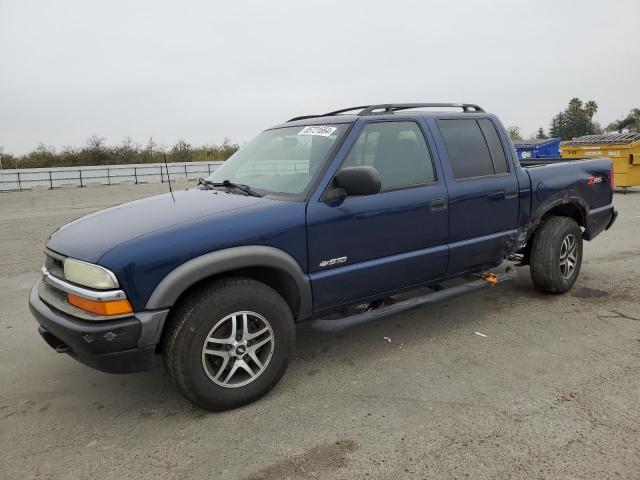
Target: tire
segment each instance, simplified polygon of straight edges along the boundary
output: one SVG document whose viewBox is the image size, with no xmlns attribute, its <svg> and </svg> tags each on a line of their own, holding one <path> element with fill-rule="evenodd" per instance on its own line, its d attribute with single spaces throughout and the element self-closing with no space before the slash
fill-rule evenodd
<svg viewBox="0 0 640 480">
<path fill-rule="evenodd" d="M 583 250 L 582 231 L 576 221 L 568 217 L 556 216 L 547 219 L 535 233 L 531 250 L 530 269 L 531 278 L 535 286 L 543 292 L 557 294 L 566 292 L 572 288 L 578 276 L 581 265 Z"/>
<path fill-rule="evenodd" d="M 241 278 L 228 278 L 200 287 L 185 298 L 173 313 L 164 335 L 162 348 L 166 367 L 181 393 L 194 404 L 204 409 L 215 411 L 232 409 L 256 400 L 271 390 L 285 373 L 295 345 L 295 326 L 291 311 L 282 297 L 270 287 L 253 279 Z M 237 326 L 233 337 L 233 324 Z"/>
</svg>

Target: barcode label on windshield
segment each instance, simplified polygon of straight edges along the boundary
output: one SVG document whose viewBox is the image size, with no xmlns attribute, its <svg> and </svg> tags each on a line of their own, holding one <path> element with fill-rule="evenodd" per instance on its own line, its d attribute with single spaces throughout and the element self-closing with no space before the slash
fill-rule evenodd
<svg viewBox="0 0 640 480">
<path fill-rule="evenodd" d="M 328 137 L 338 129 L 336 127 L 326 126 L 306 126 L 296 135 L 310 135 Z"/>
</svg>

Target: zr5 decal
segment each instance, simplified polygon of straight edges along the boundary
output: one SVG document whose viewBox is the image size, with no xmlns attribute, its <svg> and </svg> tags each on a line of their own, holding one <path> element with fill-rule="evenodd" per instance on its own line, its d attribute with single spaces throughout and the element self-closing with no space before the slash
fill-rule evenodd
<svg viewBox="0 0 640 480">
<path fill-rule="evenodd" d="M 590 185 L 594 185 L 602 182 L 602 177 L 600 176 L 590 176 L 588 179 L 587 184 Z"/>
</svg>

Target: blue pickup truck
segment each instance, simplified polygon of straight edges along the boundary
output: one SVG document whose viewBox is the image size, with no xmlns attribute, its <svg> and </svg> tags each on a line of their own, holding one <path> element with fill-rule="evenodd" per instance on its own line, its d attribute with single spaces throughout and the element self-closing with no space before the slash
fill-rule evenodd
<svg viewBox="0 0 640 480">
<path fill-rule="evenodd" d="M 490 270 L 507 261 L 529 266 L 533 284 L 545 293 L 564 293 L 572 287 L 580 271 L 583 240 L 590 240 L 613 224 L 617 214 L 613 204 L 611 160 L 600 158 L 522 168 L 501 121 L 476 105 L 428 103 L 360 106 L 319 115 L 300 116 L 262 132 L 195 187 L 139 200 L 84 216 L 57 229 L 46 242 L 43 276 L 30 293 L 30 308 L 39 324 L 39 332 L 51 347 L 101 371 L 124 373 L 149 369 L 160 354 L 183 396 L 210 411 L 228 409 L 253 401 L 270 390 L 284 374 L 295 346 L 295 323 L 311 319 L 319 329 L 345 328 L 406 308 L 467 291 L 475 285 L 492 283 L 499 279 Z M 476 280 L 449 288 L 442 285 L 470 277 Z"/>
</svg>

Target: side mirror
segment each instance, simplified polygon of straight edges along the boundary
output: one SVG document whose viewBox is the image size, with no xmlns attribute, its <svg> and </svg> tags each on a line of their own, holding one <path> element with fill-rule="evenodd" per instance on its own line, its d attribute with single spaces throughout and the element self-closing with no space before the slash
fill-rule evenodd
<svg viewBox="0 0 640 480">
<path fill-rule="evenodd" d="M 339 171 L 334 178 L 333 182 L 336 189 L 342 189 L 347 196 L 358 196 L 375 194 L 380 192 L 381 188 L 381 180 L 378 172 L 374 167 L 368 166 L 358 166 L 354 167 L 347 167 Z"/>
</svg>

